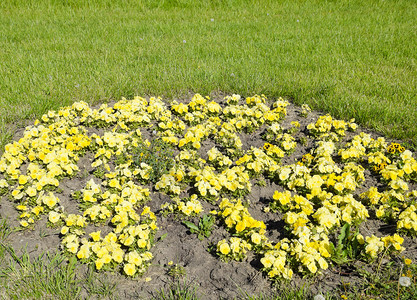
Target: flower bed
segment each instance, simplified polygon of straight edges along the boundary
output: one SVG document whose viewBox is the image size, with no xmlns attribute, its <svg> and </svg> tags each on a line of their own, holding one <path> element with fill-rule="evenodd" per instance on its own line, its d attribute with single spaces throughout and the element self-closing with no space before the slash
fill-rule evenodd
<svg viewBox="0 0 417 300">
<path fill-rule="evenodd" d="M 353 121 L 336 120 L 328 115 L 319 117 L 302 131 L 299 122 L 285 123 L 289 102 L 282 99 L 271 101 L 262 95 L 244 99 L 237 95 L 228 96 L 217 103 L 196 93 L 190 101 L 165 103 L 161 98 L 122 100 L 111 106 L 104 104 L 95 110 L 82 101 L 47 114 L 26 129 L 22 138 L 7 145 L 0 161 L 0 192 L 10 198 L 19 212 L 20 227 L 30 229 L 44 214 L 50 227 L 60 230 L 62 250 L 84 263 L 93 264 L 97 270 L 117 270 L 129 277 L 135 277 L 145 273 L 153 258 L 152 249 L 158 229 L 158 218 L 172 214 L 184 220 L 194 220 L 210 213 L 215 220 L 213 226 L 225 228 L 229 235 L 213 244 L 212 254 L 224 261 L 243 261 L 251 252 L 260 263 L 262 271 L 272 280 L 290 279 L 296 274 L 307 275 L 320 273 L 334 265 L 353 260 L 373 261 L 379 256 L 397 255 L 404 250 L 403 237 L 417 233 L 417 217 L 415 210 L 417 191 L 411 189 L 417 178 L 417 162 L 410 151 L 396 143 L 387 143 L 383 137 L 375 139 L 363 132 L 356 133 L 357 126 Z M 69 213 L 61 201 L 60 183 L 84 172 L 88 180 L 82 188 L 72 192 L 71 203 L 77 205 L 77 212 Z M 363 232 L 361 224 L 373 219 L 395 226 L 396 231 L 389 235 Z M 274 184 L 278 187 L 262 203 L 260 198 L 250 197 L 254 184 L 261 187 Z M 151 211 L 152 193 L 168 195 L 170 200 Z M 271 228 L 264 222 L 272 213 L 285 224 L 279 228 Z M 254 202 L 263 206 L 264 217 L 254 218 L 249 211 Z M 195 225 L 187 224 L 204 239 L 211 226 Z M 260 136 L 256 145 L 241 142 L 243 136 Z M 83 157 L 90 157 L 88 171 L 81 169 L 78 164 Z M 299 118 L 306 118 L 310 109 L 304 105 Z M 375 181 L 373 186 L 363 185 L 370 177 Z M 279 239 L 270 232 L 279 230 Z"/>
</svg>

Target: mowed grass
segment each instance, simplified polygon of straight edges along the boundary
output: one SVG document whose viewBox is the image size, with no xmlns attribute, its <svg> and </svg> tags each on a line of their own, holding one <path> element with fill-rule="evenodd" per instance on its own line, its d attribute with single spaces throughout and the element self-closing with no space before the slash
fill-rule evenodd
<svg viewBox="0 0 417 300">
<path fill-rule="evenodd" d="M 417 4 L 414 0 L 384 1 L 267 1 L 231 0 L 203 1 L 181 0 L 139 1 L 97 0 L 93 1 L 71 0 L 8 0 L 0 3 L 0 150 L 11 138 L 17 125 L 23 120 L 38 118 L 47 111 L 82 100 L 94 103 L 138 95 L 156 95 L 166 97 L 175 97 L 196 92 L 207 95 L 214 92 L 237 93 L 246 96 L 263 93 L 271 98 L 283 96 L 298 104 L 307 103 L 313 108 L 327 112 L 338 118 L 355 118 L 361 124 L 375 129 L 386 135 L 406 141 L 415 147 L 417 143 L 417 87 L 417 21 Z"/>
<path fill-rule="evenodd" d="M 283 96 L 298 104 L 307 103 L 313 108 L 346 119 L 355 118 L 361 124 L 375 129 L 386 135 L 406 141 L 417 149 L 417 21 L 417 2 L 413 0 L 358 1 L 281 1 L 219 0 L 215 1 L 175 0 L 146 1 L 112 0 L 6 0 L 0 2 L 0 152 L 15 133 L 15 129 L 49 111 L 81 100 L 91 103 L 98 103 L 141 95 L 155 95 L 170 98 L 197 92 L 206 95 L 218 92 L 248 96 L 262 93 L 271 98 Z M 2 242 L 4 234 L 0 234 L 0 295 L 18 299 L 34 295 L 53 294 L 57 299 L 76 298 L 82 287 L 91 295 L 114 295 L 112 284 L 97 285 L 94 276 L 82 286 L 71 265 L 65 265 L 64 273 L 49 272 L 58 268 L 48 260 L 23 260 L 24 256 L 7 260 L 7 251 Z M 397 284 L 387 272 L 367 281 L 376 295 L 393 294 L 389 299 L 396 299 L 400 292 Z M 160 298 L 173 299 L 168 295 L 189 293 L 181 299 L 193 299 L 193 290 L 172 287 L 168 292 L 161 291 Z M 286 291 L 275 299 L 303 299 L 307 297 L 299 291 Z M 351 299 L 360 298 L 360 291 L 349 291 Z M 50 256 L 53 262 L 61 263 L 60 257 Z M 14 279 L 27 284 L 12 285 Z M 22 271 L 25 267 L 30 271 L 29 276 Z M 72 287 L 62 291 L 61 286 Z M 261 296 L 249 299 L 265 299 Z"/>
</svg>

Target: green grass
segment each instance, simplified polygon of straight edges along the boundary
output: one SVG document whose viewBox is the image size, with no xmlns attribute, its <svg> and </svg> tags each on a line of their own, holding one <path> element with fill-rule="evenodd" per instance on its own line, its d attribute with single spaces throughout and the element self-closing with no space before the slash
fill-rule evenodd
<svg viewBox="0 0 417 300">
<path fill-rule="evenodd" d="M 8 248 L 7 244 L 7 240 L 9 236 L 12 232 L 14 230 L 12 230 L 7 222 L 7 220 L 0 217 L 0 269 L 5 260 L 5 256 Z M 1 269 L 0 271 L 1 273 Z"/>
<path fill-rule="evenodd" d="M 383 1 L 379 0 L 357 1 L 278 1 L 220 0 L 206 1 L 184 0 L 139 1 L 127 0 L 7 0 L 0 3 L 0 154 L 18 127 L 50 110 L 82 100 L 95 103 L 139 95 L 159 95 L 170 98 L 194 93 L 209 94 L 218 92 L 237 93 L 246 96 L 263 93 L 271 98 L 284 96 L 299 104 L 308 103 L 311 107 L 345 119 L 354 117 L 362 124 L 394 138 L 402 139 L 417 147 L 417 45 L 416 0 Z M 30 260 L 26 257 L 12 256 L 14 262 L 1 269 L 3 284 L 10 282 L 9 286 L 3 286 L 2 291 L 9 297 L 22 298 L 50 293 L 62 297 L 76 298 L 80 287 L 76 281 L 73 269 L 57 256 L 42 260 Z M 392 293 L 392 300 L 398 295 L 396 270 L 392 275 L 378 278 L 369 277 L 366 288 L 370 294 Z M 109 283 L 93 283 L 98 278 L 88 277 L 85 289 L 91 294 L 111 296 L 117 288 Z M 168 291 L 161 291 L 160 298 L 169 298 L 172 293 L 186 293 L 184 299 L 195 298 L 195 290 L 177 286 Z M 4 243 L 9 231 L 6 223 L 0 223 L 0 259 L 4 262 L 6 249 Z M 39 281 L 32 281 L 22 269 L 39 277 Z M 415 290 L 403 290 L 401 295 L 415 296 Z M 59 265 L 63 266 L 64 273 L 53 273 Z M 299 296 L 296 291 L 288 291 L 289 298 Z M 359 295 L 354 291 L 348 291 L 353 298 Z M 18 281 L 28 283 L 11 286 Z M 262 295 L 252 299 L 265 299 Z"/>
<path fill-rule="evenodd" d="M 272 292 L 271 295 L 257 294 L 259 295 L 252 295 L 246 292 L 242 292 L 240 297 L 237 299 L 242 300 L 300 300 L 313 299 L 310 290 L 309 292 L 309 287 L 302 286 L 292 287 L 288 287 L 287 282 L 277 287 L 278 292 L 276 291 Z M 329 300 L 332 298 L 327 298 Z"/>
<path fill-rule="evenodd" d="M 185 280 L 181 281 L 177 279 L 170 283 L 168 288 L 157 291 L 155 295 L 151 296 L 153 300 L 196 300 L 201 299 L 197 295 L 197 288 L 191 283 L 187 283 Z"/>
<path fill-rule="evenodd" d="M 47 111 L 80 100 L 94 103 L 138 95 L 161 95 L 165 97 L 174 97 L 196 92 L 207 94 L 218 91 L 248 95 L 263 93 L 269 97 L 284 96 L 299 104 L 308 102 L 312 107 L 346 119 L 354 117 L 362 124 L 376 129 L 385 134 L 417 145 L 416 79 L 417 75 L 417 24 L 415 20 L 417 4 L 414 0 L 388 1 L 257 1 L 241 0 L 193 1 L 189 0 L 133 1 L 100 0 L 84 2 L 80 0 L 36 0 L 27 1 L 11 0 L 0 3 L 0 127 L 0 146 L 10 141 L 15 125 L 24 120 L 37 118 Z"/>
<path fill-rule="evenodd" d="M 75 259 L 68 260 L 62 253 L 58 252 L 52 253 L 46 252 L 35 258 L 31 258 L 28 252 L 24 249 L 20 255 L 9 245 L 2 243 L 0 245 L 2 251 L 0 253 L 1 260 L 0 279 L 0 299 L 58 299 L 62 300 L 91 299 L 121 299 L 117 294 L 117 283 L 113 282 L 103 274 L 99 275 L 92 272 L 91 267 L 86 275 L 81 274 Z"/>
<path fill-rule="evenodd" d="M 87 275 L 85 279 L 85 283 L 84 287 L 88 296 L 95 295 L 97 299 L 118 299 L 123 298 L 118 295 L 118 286 L 117 282 L 112 281 L 112 279 L 105 274 L 101 274 L 98 276 L 94 269 L 94 267 L 90 266 Z"/>
<path fill-rule="evenodd" d="M 78 299 L 86 299 L 85 295 L 81 295 L 83 290 L 90 298 L 96 296 L 97 299 L 117 299 L 117 283 L 113 282 L 107 278 L 105 274 L 98 275 L 92 272 L 92 268 L 89 268 L 88 273 L 84 275 L 79 270 L 75 260 L 68 260 L 61 252 L 49 253 L 43 253 L 37 257 L 31 258 L 28 252 L 24 249 L 15 250 L 12 246 L 12 242 L 9 236 L 15 229 L 11 228 L 6 219 L 0 218 L 0 299 L 69 299 L 73 300 Z"/>
<path fill-rule="evenodd" d="M 7 267 L 2 268 L 0 274 L 0 295 L 5 299 L 79 299 L 79 295 L 81 290 L 81 284 L 76 278 L 76 270 L 75 261 L 67 263 L 65 258 L 60 253 L 52 254 L 46 253 L 34 259 L 30 259 L 29 254 L 26 252 L 19 257 L 12 248 L 8 248 L 11 258 Z"/>
</svg>

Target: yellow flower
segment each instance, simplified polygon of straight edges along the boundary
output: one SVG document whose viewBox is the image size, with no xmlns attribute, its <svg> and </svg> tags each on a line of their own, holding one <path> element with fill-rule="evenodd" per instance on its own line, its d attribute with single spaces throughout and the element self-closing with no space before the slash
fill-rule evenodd
<svg viewBox="0 0 417 300">
<path fill-rule="evenodd" d="M 262 259 L 261 257 L 261 262 L 265 268 L 270 268 L 273 264 L 275 260 L 275 257 L 273 255 L 269 255 L 268 252 Z"/>
<path fill-rule="evenodd" d="M 385 212 L 384 211 L 384 206 L 381 205 L 377 211 L 376 212 L 376 217 L 379 218 L 383 217 Z"/>
<path fill-rule="evenodd" d="M 128 263 L 133 264 L 138 267 L 142 265 L 143 261 L 141 256 L 135 251 L 133 251 L 129 253 L 126 258 L 127 258 Z"/>
<path fill-rule="evenodd" d="M 128 263 L 126 264 L 125 264 L 124 268 L 123 268 L 126 275 L 131 276 L 133 276 L 136 272 L 136 266 L 134 264 Z"/>
<path fill-rule="evenodd" d="M 61 234 L 64 235 L 67 233 L 68 233 L 69 229 L 69 227 L 65 226 L 64 225 L 61 229 Z"/>
<path fill-rule="evenodd" d="M 101 258 L 105 264 L 107 264 L 111 262 L 112 258 L 112 256 L 111 256 L 107 253 L 105 254 L 104 254 L 102 258 Z"/>
<path fill-rule="evenodd" d="M 90 235 L 92 238 L 94 242 L 96 242 L 100 241 L 101 236 L 100 238 L 101 231 L 98 231 L 90 233 Z"/>
<path fill-rule="evenodd" d="M 298 215 L 290 211 L 291 212 L 289 212 L 284 215 L 285 219 L 285 222 L 291 225 L 292 224 L 293 224 L 297 221 Z"/>
<path fill-rule="evenodd" d="M 155 221 L 151 222 L 150 227 L 152 230 L 156 230 L 158 228 L 155 222 L 153 222 Z"/>
<path fill-rule="evenodd" d="M 104 263 L 104 261 L 100 258 L 98 258 L 95 262 L 96 269 L 99 270 L 103 267 Z"/>
<path fill-rule="evenodd" d="M 313 272 L 313 274 L 317 272 L 317 267 L 314 261 L 310 262 L 307 266 L 307 267 L 312 274 Z"/>
<path fill-rule="evenodd" d="M 255 234 L 254 232 L 251 236 L 251 241 L 255 244 L 257 245 L 261 243 L 262 238 L 261 235 L 255 232 Z"/>
<path fill-rule="evenodd" d="M 88 191 L 84 191 L 83 197 L 83 201 L 90 202 L 96 202 L 96 199 L 92 196 L 94 196 L 94 192 L 92 191 L 86 190 Z"/>
<path fill-rule="evenodd" d="M 152 259 L 153 258 L 153 254 L 151 252 L 147 251 L 143 253 L 142 252 L 141 256 L 143 260 L 148 261 Z"/>
<path fill-rule="evenodd" d="M 240 246 L 241 239 L 239 238 L 232 237 L 231 239 L 230 237 L 230 243 L 231 241 L 230 249 L 233 251 L 231 252 L 238 253 L 240 249 L 241 244 Z"/>
<path fill-rule="evenodd" d="M 20 175 L 18 181 L 20 185 L 23 185 L 27 183 L 28 179 L 28 177 L 24 175 Z"/>
<path fill-rule="evenodd" d="M 36 196 L 37 192 L 37 190 L 35 188 L 31 187 L 30 187 L 26 190 L 26 194 L 30 197 L 32 197 Z"/>
<path fill-rule="evenodd" d="M 48 218 L 50 222 L 54 224 L 55 223 L 59 221 L 60 219 L 61 214 L 54 211 L 50 211 L 49 214 Z"/>
<path fill-rule="evenodd" d="M 139 248 L 145 248 L 147 245 L 147 241 L 144 239 L 138 239 L 137 244 Z"/>
<path fill-rule="evenodd" d="M 242 232 L 244 229 L 245 231 L 246 225 L 244 221 L 239 221 L 238 223 L 237 221 L 236 227 L 236 231 L 238 232 Z"/>
<path fill-rule="evenodd" d="M 229 254 L 231 250 L 230 247 L 227 242 L 223 242 L 219 247 L 220 252 L 225 255 Z"/>
<path fill-rule="evenodd" d="M 121 249 L 117 249 L 113 251 L 112 258 L 115 262 L 120 263 L 123 261 L 124 255 L 124 251 Z"/>
<path fill-rule="evenodd" d="M 289 203 L 290 203 L 291 193 L 288 191 L 286 191 L 283 193 L 276 191 L 275 191 L 273 195 L 273 199 L 280 202 L 280 204 L 284 206 Z"/>
<path fill-rule="evenodd" d="M 90 257 L 90 253 L 89 246 L 87 245 L 82 245 L 79 250 L 77 254 L 77 258 L 82 259 L 88 259 Z"/>
<path fill-rule="evenodd" d="M 29 224 L 26 220 L 22 220 L 21 222 L 20 220 L 20 224 L 22 227 L 26 227 L 30 225 Z"/>
<path fill-rule="evenodd" d="M 9 185 L 5 179 L 0 179 L 0 188 L 5 188 L 9 186 Z"/>
<path fill-rule="evenodd" d="M 46 205 L 51 209 L 59 202 L 59 200 L 58 198 L 54 196 L 52 192 L 50 192 L 48 196 L 44 196 L 42 200 L 42 202 Z"/>
<path fill-rule="evenodd" d="M 324 270 L 328 269 L 328 263 L 321 257 L 318 262 L 320 266 L 320 268 Z"/>
<path fill-rule="evenodd" d="M 26 211 L 28 209 L 26 205 L 18 205 L 17 207 L 16 205 L 16 209 L 23 211 Z"/>
<path fill-rule="evenodd" d="M 103 258 L 104 255 L 108 254 L 108 252 L 107 247 L 102 247 L 96 252 L 98 253 L 96 253 L 99 258 Z M 104 263 L 104 260 L 103 261 Z"/>
<path fill-rule="evenodd" d="M 122 245 L 129 246 L 134 242 L 134 237 L 130 235 L 128 236 L 124 239 L 122 243 L 124 244 Z"/>
<path fill-rule="evenodd" d="M 30 217 L 30 213 L 26 212 L 24 212 L 18 217 L 21 218 L 26 218 Z"/>
<path fill-rule="evenodd" d="M 78 243 L 74 242 L 71 242 L 66 245 L 68 251 L 74 254 L 77 253 L 78 249 Z"/>
<path fill-rule="evenodd" d="M 363 245 L 365 242 L 364 238 L 362 234 L 358 234 L 356 237 L 356 238 L 359 243 L 359 244 Z"/>
</svg>

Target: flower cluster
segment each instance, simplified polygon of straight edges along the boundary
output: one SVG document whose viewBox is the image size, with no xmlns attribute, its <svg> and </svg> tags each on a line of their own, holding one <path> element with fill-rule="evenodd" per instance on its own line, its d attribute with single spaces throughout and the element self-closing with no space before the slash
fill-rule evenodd
<svg viewBox="0 0 417 300">
<path fill-rule="evenodd" d="M 403 152 L 402 152 L 400 156 L 400 160 L 397 162 L 398 166 L 404 170 L 404 179 L 412 181 L 417 182 L 417 162 L 412 155 L 411 151 L 407 150 Z"/>
<path fill-rule="evenodd" d="M 273 122 L 272 124 L 268 126 L 263 136 L 263 138 L 267 141 L 271 143 L 273 143 L 276 141 L 276 137 L 281 134 L 282 134 L 283 130 L 282 126 L 277 122 Z"/>
<path fill-rule="evenodd" d="M 262 221 L 255 220 L 249 213 L 247 208 L 243 206 L 243 205 L 240 199 L 236 201 L 231 200 L 224 198 L 221 202 L 219 206 L 220 210 L 218 214 L 222 218 L 223 218 L 226 225 L 229 228 L 239 235 L 243 236 L 249 232 L 256 230 L 259 234 L 264 234 L 266 226 Z"/>
<path fill-rule="evenodd" d="M 297 144 L 294 137 L 287 133 L 285 133 L 277 136 L 276 141 L 277 139 L 278 146 L 280 146 L 288 156 L 290 154 L 295 150 Z"/>
<path fill-rule="evenodd" d="M 48 214 L 48 225 L 60 228 L 62 250 L 83 262 L 94 264 L 97 270 L 117 270 L 131 277 L 143 274 L 150 264 L 153 256 L 151 252 L 157 228 L 157 217 L 146 204 L 150 199 L 151 190 L 168 195 L 172 200 L 162 206 L 163 212 L 178 213 L 187 218 L 197 216 L 204 210 L 202 201 L 207 200 L 218 209 L 216 213 L 224 226 L 232 236 L 217 242 L 217 254 L 224 260 L 244 260 L 250 250 L 256 253 L 265 271 L 271 279 L 292 278 L 294 271 L 306 274 L 315 274 L 327 269 L 347 243 L 355 241 L 356 252 L 361 258 L 374 259 L 383 252 L 394 254 L 403 251 L 401 235 L 377 237 L 373 235 L 364 237 L 359 233 L 359 225 L 374 213 L 380 220 L 397 224 L 397 231 L 417 235 L 416 191 L 409 191 L 411 182 L 417 182 L 417 163 L 412 153 L 397 143 L 387 144 L 383 138 L 373 139 L 369 134 L 361 133 L 344 142 L 346 131 L 358 128 L 353 119 L 348 122 L 334 119 L 327 114 L 307 126 L 309 134 L 316 138 L 311 149 L 301 157 L 287 160 L 297 147 L 296 139 L 290 135 L 302 129 L 299 122 L 291 122 L 292 128 L 284 129 L 280 123 L 287 114 L 288 102 L 282 99 L 270 101 L 263 95 L 243 98 L 239 95 L 226 96 L 222 105 L 196 93 L 187 104 L 175 100 L 168 104 L 158 97 L 123 99 L 112 106 L 104 104 L 94 110 L 84 102 L 77 102 L 56 112 L 50 111 L 26 129 L 22 138 L 7 145 L 0 161 L 0 195 L 7 194 L 16 204 L 22 227 L 30 227 L 44 214 Z M 286 238 L 276 241 L 269 240 L 266 223 L 251 217 L 249 195 L 252 190 L 251 180 L 266 177 L 281 188 L 270 195 L 271 202 L 265 211 L 276 215 L 283 221 Z M 79 212 L 67 213 L 62 205 L 67 196 L 60 188 L 61 180 L 76 177 L 84 178 L 87 184 L 72 193 L 72 200 L 77 202 Z M 358 190 L 365 180 L 366 168 L 379 177 L 383 188 L 372 187 L 357 198 Z M 264 129 L 263 142 L 257 145 L 242 145 L 242 135 Z M 339 238 L 340 244 L 335 248 L 335 236 L 350 226 L 357 230 L 352 240 Z M 92 170 L 79 175 L 81 165 L 88 165 Z M 304 105 L 302 114 L 306 115 L 311 109 Z M 107 227 L 102 230 L 92 229 L 92 225 Z M 89 133 L 90 127 L 103 128 Z M 152 184 L 151 189 L 140 186 Z"/>
<path fill-rule="evenodd" d="M 399 214 L 397 226 L 398 229 L 404 229 L 414 234 L 417 234 L 417 220 L 416 207 L 415 205 L 411 205 L 405 209 L 405 210 Z"/>
<path fill-rule="evenodd" d="M 233 126 L 228 123 L 224 123 L 221 128 L 218 132 L 219 133 L 214 136 L 214 140 L 222 147 L 226 150 L 228 156 L 232 158 L 234 158 L 240 155 L 242 151 L 242 147 L 243 145 L 241 140 L 238 135 L 237 135 Z M 227 124 L 229 125 L 224 125 Z"/>
<path fill-rule="evenodd" d="M 311 109 L 308 104 L 302 104 L 301 108 L 302 108 L 301 116 L 305 117 L 309 116 L 308 115 L 311 111 Z"/>
<path fill-rule="evenodd" d="M 167 213 L 174 213 L 178 212 L 187 217 L 191 216 L 198 215 L 203 211 L 203 207 L 196 194 L 193 194 L 188 198 L 180 200 L 179 196 L 174 198 L 172 203 L 165 203 L 161 205 L 161 209 Z"/>
<path fill-rule="evenodd" d="M 233 164 L 232 160 L 227 156 L 223 154 L 215 147 L 214 147 L 207 152 L 208 157 L 208 161 L 216 168 L 220 170 L 223 170 L 229 167 Z"/>
<path fill-rule="evenodd" d="M 231 237 L 229 241 L 223 240 L 219 241 L 217 244 L 217 253 L 222 260 L 227 261 L 231 259 L 237 261 L 241 261 L 246 258 L 246 254 L 248 250 L 251 250 L 251 245 L 249 244 L 244 240 L 238 237 Z"/>
<path fill-rule="evenodd" d="M 245 171 L 243 167 L 236 166 L 223 170 L 220 174 L 216 174 L 214 167 L 206 166 L 202 169 L 196 169 L 192 167 L 189 168 L 190 170 L 187 175 L 190 179 L 190 181 L 197 189 L 201 197 L 214 199 L 222 193 L 229 194 L 236 196 L 242 196 L 248 194 L 251 190 L 251 184 L 249 180 L 249 174 Z"/>
<path fill-rule="evenodd" d="M 354 119 L 350 120 L 350 122 L 346 122 L 342 120 L 335 120 L 329 115 L 319 117 L 319 118 L 315 124 L 308 124 L 307 128 L 311 134 L 319 139 L 323 140 L 327 140 L 338 141 L 340 137 L 345 136 L 345 130 L 356 130 L 358 126 L 354 123 Z"/>
<path fill-rule="evenodd" d="M 263 257 L 261 258 L 261 262 L 263 266 L 263 269 L 271 279 L 280 278 L 291 279 L 293 275 L 293 271 L 287 260 L 287 252 L 281 248 L 282 241 L 273 247 L 277 249 L 267 251 Z M 287 243 L 284 247 L 288 247 Z"/>
<path fill-rule="evenodd" d="M 249 132 L 253 132 L 265 123 L 270 123 L 277 122 L 286 115 L 286 107 L 289 103 L 281 99 L 280 99 L 274 103 L 271 110 L 265 103 L 267 99 L 264 95 L 259 96 L 255 94 L 255 96 L 246 98 L 247 105 L 228 105 L 223 111 L 224 116 L 229 119 L 229 123 L 239 131 Z"/>
<path fill-rule="evenodd" d="M 317 234 L 313 234 L 305 227 L 300 230 L 300 240 L 290 240 L 285 238 L 275 245 L 273 250 L 267 251 L 261 261 L 264 270 L 268 272 L 268 276 L 273 279 L 280 278 L 291 279 L 293 274 L 293 268 L 298 267 L 300 271 L 308 273 L 316 273 L 320 270 L 326 270 L 329 265 L 326 260 L 331 256 L 330 243 L 328 239 L 323 235 Z"/>
<path fill-rule="evenodd" d="M 336 153 L 333 141 L 319 141 L 310 153 L 304 155 L 299 163 L 277 167 L 273 178 L 290 190 L 275 191 L 268 210 L 284 212 L 283 219 L 287 225 L 286 229 L 290 234 L 290 239 L 283 240 L 275 246 L 276 250 L 268 250 L 265 257 L 261 259 L 265 270 L 271 278 L 291 278 L 289 270 L 297 268 L 303 272 L 314 273 L 327 268 L 334 255 L 338 255 L 332 245 L 330 234 L 335 232 L 344 224 L 355 226 L 369 218 L 368 208 L 364 204 L 370 205 L 370 209 L 375 209 L 377 217 L 391 220 L 398 220 L 397 229 L 413 232 L 416 216 L 414 211 L 415 191 L 407 193 L 408 188 L 402 167 L 404 159 L 412 167 L 414 160 L 410 152 L 401 152 L 394 161 L 394 164 L 381 174 L 389 189 L 381 193 L 374 187 L 360 195 L 364 205 L 353 197 L 354 193 L 365 179 L 365 167 L 368 162 L 371 167 L 385 163 L 391 164 L 392 158 L 378 153 L 384 153 L 387 146 L 383 138 L 371 139 L 369 135 L 362 133 L 353 137 L 350 142 Z M 374 236 L 364 237 L 358 233 L 355 252 L 358 257 L 374 259 L 381 253 L 396 254 L 404 250 L 402 246 L 403 240 L 398 234 L 378 238 Z M 339 157 L 343 165 L 335 164 Z M 292 195 L 291 190 L 299 193 Z M 333 130 L 328 126 L 327 131 Z"/>
<path fill-rule="evenodd" d="M 400 252 L 404 250 L 404 247 L 401 246 L 404 240 L 404 239 L 397 234 L 392 235 L 394 236 L 387 236 L 380 238 L 373 235 L 366 237 L 365 241 L 365 252 L 371 259 L 375 259 L 379 253 L 385 250 L 389 253 L 396 252 Z"/>
<path fill-rule="evenodd" d="M 284 156 L 284 152 L 278 147 L 267 143 L 263 145 L 263 149 L 253 147 L 244 155 L 237 160 L 236 163 L 239 166 L 243 166 L 248 172 L 251 177 L 256 177 L 268 171 L 273 165 L 277 165 L 276 160 L 280 160 Z"/>
</svg>

